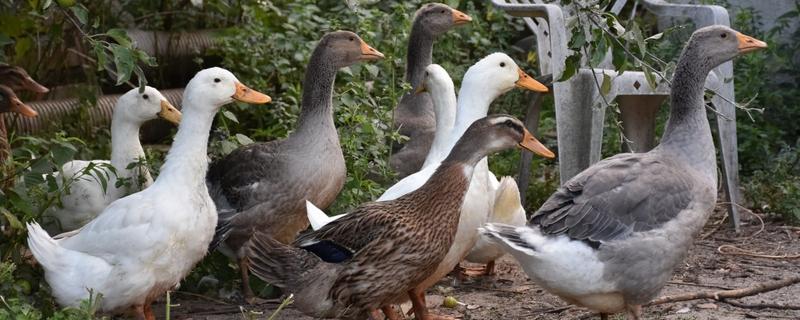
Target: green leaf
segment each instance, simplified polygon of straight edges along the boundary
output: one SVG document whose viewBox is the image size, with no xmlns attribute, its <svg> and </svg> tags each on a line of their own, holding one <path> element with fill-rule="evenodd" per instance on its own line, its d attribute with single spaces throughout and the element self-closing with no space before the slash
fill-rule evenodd
<svg viewBox="0 0 800 320">
<path fill-rule="evenodd" d="M 14 43 L 14 40 L 12 39 L 7 35 L 3 33 L 0 33 L 0 47 L 10 44 Z"/>
<path fill-rule="evenodd" d="M 236 123 L 239 123 L 239 121 L 237 117 L 230 111 L 226 110 L 222 110 L 222 115 L 226 118 Z"/>
<path fill-rule="evenodd" d="M 76 152 L 72 149 L 59 145 L 53 147 L 51 151 L 53 156 L 53 160 L 58 167 L 62 166 L 67 162 L 72 160 Z"/>
<path fill-rule="evenodd" d="M 84 25 L 87 23 L 88 19 L 88 12 L 84 6 L 80 4 L 70 7 L 70 9 L 81 24 Z"/>
<path fill-rule="evenodd" d="M 568 57 L 565 62 L 565 68 L 560 79 L 557 81 L 563 81 L 567 80 L 573 76 L 576 72 L 579 66 L 580 62 L 580 54 L 576 53 Z"/>
<path fill-rule="evenodd" d="M 95 43 L 93 47 L 93 50 L 97 59 L 97 71 L 101 71 L 105 70 L 109 60 L 108 58 L 108 54 L 103 46 L 99 43 Z"/>
<path fill-rule="evenodd" d="M 14 229 L 16 229 L 20 230 L 24 229 L 24 225 L 19 221 L 19 219 L 10 212 L 4 209 L 2 210 L 4 215 L 8 221 L 10 226 Z"/>
<path fill-rule="evenodd" d="M 365 64 L 364 66 L 370 74 L 373 77 L 377 77 L 379 73 L 380 70 L 378 66 L 371 64 Z"/>
<path fill-rule="evenodd" d="M 606 95 L 610 92 L 611 88 L 611 77 L 607 74 L 603 73 L 603 81 L 601 85 L 600 90 L 601 94 Z"/>
<path fill-rule="evenodd" d="M 53 1 L 51 0 L 45 0 L 42 5 L 42 10 L 46 10 L 47 9 L 52 5 Z"/>
<path fill-rule="evenodd" d="M 131 50 L 115 44 L 111 44 L 113 58 L 117 75 L 116 84 L 117 85 L 123 84 L 130 79 L 135 63 L 134 57 Z"/>
<path fill-rule="evenodd" d="M 648 83 L 651 89 L 655 89 L 657 85 L 654 73 L 649 69 L 648 68 L 644 68 L 643 72 Z"/>
<path fill-rule="evenodd" d="M 115 28 L 114 28 L 107 31 L 106 34 L 107 35 L 113 39 L 120 45 L 124 47 L 129 48 L 131 47 L 131 40 L 127 34 L 123 29 Z"/>
<path fill-rule="evenodd" d="M 240 144 L 242 145 L 246 145 L 254 143 L 254 141 L 245 135 L 236 133 L 235 137 Z"/>
</svg>

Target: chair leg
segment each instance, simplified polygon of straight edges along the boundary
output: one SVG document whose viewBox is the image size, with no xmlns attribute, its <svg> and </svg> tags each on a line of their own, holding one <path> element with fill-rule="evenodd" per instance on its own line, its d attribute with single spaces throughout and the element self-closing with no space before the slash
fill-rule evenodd
<svg viewBox="0 0 800 320">
<path fill-rule="evenodd" d="M 538 130 L 541 108 L 544 95 L 537 93 L 529 93 L 529 99 L 530 97 L 527 113 L 525 119 L 525 126 L 532 134 L 536 135 Z M 530 151 L 524 150 L 521 155 L 520 160 L 520 166 L 519 173 L 517 178 L 519 191 L 521 195 L 521 199 L 523 207 L 525 206 L 526 199 L 525 195 L 527 190 L 530 178 L 530 168 L 533 155 Z"/>
<path fill-rule="evenodd" d="M 716 96 L 712 99 L 713 105 L 722 116 L 717 115 L 718 136 L 720 153 L 722 158 L 722 162 L 723 186 L 728 199 L 727 208 L 735 231 L 739 232 L 740 224 L 739 213 L 739 209 L 736 204 L 740 202 L 738 169 L 738 160 L 735 105 L 725 100 L 734 101 L 733 87 L 733 83 L 727 83 L 719 89 L 719 94 L 724 95 L 726 99 Z"/>
</svg>

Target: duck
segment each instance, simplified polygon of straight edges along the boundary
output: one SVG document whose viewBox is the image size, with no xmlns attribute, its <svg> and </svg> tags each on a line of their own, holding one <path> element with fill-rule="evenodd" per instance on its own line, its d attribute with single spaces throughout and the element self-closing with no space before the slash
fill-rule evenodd
<svg viewBox="0 0 800 320">
<path fill-rule="evenodd" d="M 40 84 L 31 77 L 22 67 L 5 64 L 0 63 L 0 83 L 15 91 L 23 90 L 27 90 L 31 92 L 43 94 L 49 92 L 48 88 Z"/>
<path fill-rule="evenodd" d="M 393 146 L 393 152 L 390 158 L 390 166 L 399 178 L 401 179 L 421 169 L 435 137 L 436 127 L 435 113 L 432 98 L 429 94 L 414 94 L 423 81 L 426 66 L 431 65 L 433 46 L 437 38 L 457 26 L 465 25 L 473 20 L 469 15 L 441 3 L 430 3 L 421 7 L 415 14 L 412 24 L 407 47 L 405 81 L 411 85 L 412 90 L 402 96 L 393 113 L 393 126 L 401 135 L 408 136 L 409 140 L 404 143 L 398 143 Z"/>
<path fill-rule="evenodd" d="M 293 294 L 295 307 L 307 315 L 322 318 L 363 319 L 390 305 L 396 296 L 407 294 L 412 300 L 416 318 L 425 320 L 434 319 L 413 288 L 433 273 L 446 254 L 455 237 L 462 205 L 477 165 L 487 155 L 517 146 L 532 150 L 547 150 L 524 127 L 520 121 L 508 115 L 494 115 L 475 121 L 465 132 L 428 181 L 417 190 L 390 201 L 365 203 L 344 216 L 318 230 L 301 235 L 290 245 L 283 244 L 267 234 L 258 233 L 250 244 L 252 255 L 250 269 L 256 276 Z"/>
<path fill-rule="evenodd" d="M 491 102 L 501 95 L 517 87 L 537 92 L 547 92 L 547 87 L 527 75 L 507 54 L 497 52 L 487 55 L 468 69 L 462 80 L 462 85 L 458 94 L 456 120 L 453 129 L 449 135 L 448 148 L 443 149 L 448 153 L 471 124 L 487 115 Z M 455 238 L 447 254 L 436 270 L 414 290 L 424 299 L 424 291 L 452 271 L 469 252 L 477 240 L 477 228 L 487 222 L 495 198 L 496 188 L 492 179 L 496 180 L 489 170 L 487 160 L 483 158 L 476 166 L 462 209 Z M 380 202 L 394 200 L 418 189 L 435 173 L 441 162 L 436 162 L 409 176 L 387 189 L 376 201 Z M 554 154 L 546 148 L 540 148 L 532 151 L 538 155 L 548 158 L 553 158 Z M 405 297 L 397 297 L 397 303 L 405 302 Z"/>
<path fill-rule="evenodd" d="M 495 193 L 495 197 L 494 206 L 488 218 L 489 223 L 500 223 L 515 226 L 523 226 L 527 223 L 526 212 L 521 203 L 521 196 L 516 181 L 511 177 L 506 176 L 501 178 L 499 185 Z M 486 236 L 480 235 L 475 244 L 464 259 L 469 262 L 482 264 L 486 265 L 484 267 L 474 271 L 479 275 L 494 275 L 495 261 L 505 255 L 506 251 Z M 467 268 L 467 272 L 472 271 Z"/>
<path fill-rule="evenodd" d="M 7 159 L 10 154 L 10 145 L 8 139 L 8 135 L 4 117 L 4 113 L 16 113 L 26 117 L 36 117 L 39 113 L 24 103 L 9 86 L 0 84 L 0 167 L 4 167 Z"/>
<path fill-rule="evenodd" d="M 246 245 L 256 230 L 268 233 L 283 243 L 291 243 L 300 231 L 307 229 L 309 224 L 304 205 L 304 200 L 309 200 L 319 207 L 325 208 L 331 204 L 344 186 L 346 175 L 345 163 L 333 117 L 333 85 L 338 70 L 362 61 L 371 61 L 384 58 L 383 54 L 370 46 L 355 33 L 348 31 L 336 31 L 324 35 L 312 53 L 305 75 L 301 108 L 295 131 L 284 139 L 246 145 L 237 149 L 211 165 L 207 177 L 209 188 L 219 211 L 219 224 L 217 234 L 210 250 L 218 246 L 222 253 L 237 260 L 240 269 L 242 282 L 242 293 L 246 301 L 251 302 L 256 298 L 249 285 Z"/>
<path fill-rule="evenodd" d="M 455 120 L 457 100 L 452 79 L 444 68 L 437 64 L 430 64 L 425 70 L 423 81 L 417 88 L 416 93 L 421 94 L 425 92 L 429 93 L 431 98 L 436 116 L 436 131 L 431 149 L 425 159 L 425 167 L 429 164 L 441 162 L 447 155 L 451 147 L 450 136 Z M 306 207 L 307 213 L 312 229 L 316 230 L 327 224 L 339 218 L 344 215 L 329 216 L 310 202 L 306 202 Z"/>
<path fill-rule="evenodd" d="M 27 223 L 29 249 L 45 271 L 45 278 L 57 303 L 62 306 L 79 307 L 82 300 L 89 299 L 90 292 L 103 295 L 99 307 L 100 311 L 114 313 L 132 311 L 138 319 L 155 320 L 150 303 L 175 286 L 205 254 L 214 234 L 217 217 L 215 206 L 205 185 L 205 174 L 208 166 L 207 143 L 213 119 L 221 107 L 235 100 L 262 105 L 271 101 L 270 97 L 245 86 L 228 70 L 215 67 L 199 71 L 186 86 L 183 97 L 183 117 L 159 175 L 150 187 L 112 202 L 93 220 L 81 228 L 52 237 L 36 222 Z"/>
<path fill-rule="evenodd" d="M 681 262 L 713 210 L 717 199 L 717 170 L 715 149 L 706 113 L 704 99 L 704 81 L 713 68 L 740 55 L 767 47 L 766 43 L 721 25 L 713 25 L 695 30 L 686 44 L 678 60 L 671 84 L 670 115 L 658 146 L 646 153 L 622 153 L 600 161 L 564 183 L 532 216 L 527 226 L 512 226 L 494 223 L 483 226 L 479 231 L 512 254 L 533 281 L 566 301 L 600 313 L 602 319 L 613 313 L 626 312 L 630 319 L 641 319 L 642 305 L 655 298 Z"/>
<path fill-rule="evenodd" d="M 112 202 L 126 195 L 143 190 L 152 184 L 153 180 L 145 162 L 145 154 L 139 139 L 139 130 L 144 123 L 160 117 L 176 125 L 180 124 L 181 114 L 156 88 L 145 86 L 143 92 L 135 88 L 120 96 L 115 105 L 111 123 L 111 160 L 75 160 L 65 163 L 58 172 L 53 173 L 60 189 L 67 183 L 66 189 L 60 196 L 60 205 L 50 207 L 45 213 L 53 219 L 53 230 L 69 231 L 77 229 L 92 220 Z M 98 176 L 102 176 L 108 183 L 101 184 Z"/>
</svg>

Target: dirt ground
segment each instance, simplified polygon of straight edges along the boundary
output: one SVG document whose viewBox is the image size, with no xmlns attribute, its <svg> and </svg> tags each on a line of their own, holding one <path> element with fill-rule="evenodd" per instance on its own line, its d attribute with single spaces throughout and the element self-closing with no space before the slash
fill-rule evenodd
<svg viewBox="0 0 800 320">
<path fill-rule="evenodd" d="M 662 296 L 707 291 L 714 291 L 747 287 L 784 278 L 800 275 L 800 228 L 787 227 L 768 221 L 764 223 L 753 214 L 744 213 L 742 231 L 739 235 L 733 232 L 726 221 L 721 221 L 724 215 L 718 212 L 711 219 L 685 261 L 662 292 Z M 512 258 L 507 256 L 498 262 L 496 276 L 473 279 L 454 285 L 452 277 L 445 278 L 428 291 L 427 302 L 433 313 L 452 315 L 464 320 L 495 319 L 600 319 L 587 310 L 570 305 L 543 290 L 530 280 Z M 704 299 L 663 304 L 644 308 L 645 319 L 695 319 L 700 320 L 723 319 L 800 319 L 800 282 L 774 291 L 724 302 Z M 175 291 L 172 296 L 174 306 L 171 310 L 172 319 L 207 319 L 212 320 L 247 319 L 268 319 L 278 305 L 274 302 L 244 306 Z M 275 319 L 292 320 L 309 319 L 290 306 L 278 314 Z M 445 296 L 452 296 L 465 304 L 454 309 L 445 308 L 441 305 Z M 754 253 L 772 256 L 768 258 L 735 254 L 732 246 Z M 155 307 L 157 314 L 164 315 L 164 303 Z M 763 304 L 772 304 L 774 308 L 764 308 Z M 411 305 L 402 306 L 406 311 Z M 616 319 L 625 319 L 621 314 Z M 786 255 L 794 258 L 780 258 Z"/>
</svg>

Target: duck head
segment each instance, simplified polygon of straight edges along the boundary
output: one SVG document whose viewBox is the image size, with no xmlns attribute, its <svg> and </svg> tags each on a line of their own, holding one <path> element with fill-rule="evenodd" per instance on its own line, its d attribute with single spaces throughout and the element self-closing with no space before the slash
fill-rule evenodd
<svg viewBox="0 0 800 320">
<path fill-rule="evenodd" d="M 38 114 L 38 112 L 22 102 L 11 88 L 5 85 L 0 85 L 0 113 L 13 112 L 18 113 L 24 116 L 29 117 L 36 117 Z"/>
<path fill-rule="evenodd" d="M 546 158 L 553 158 L 556 156 L 552 152 L 540 142 L 526 129 L 521 121 L 509 115 L 491 115 L 474 122 L 467 130 L 461 140 L 467 139 L 470 145 L 477 146 L 482 149 L 479 153 L 481 157 L 516 146 L 526 149 L 536 154 Z"/>
<path fill-rule="evenodd" d="M 469 68 L 464 76 L 463 81 L 471 87 L 479 88 L 486 91 L 486 93 L 497 97 L 510 90 L 517 87 L 537 92 L 548 92 L 547 87 L 535 80 L 524 72 L 515 62 L 512 58 L 503 53 L 492 53 L 479 61 Z"/>
<path fill-rule="evenodd" d="M 452 92 L 454 89 L 454 85 L 452 79 L 444 68 L 437 64 L 431 64 L 426 67 L 423 81 L 420 86 L 416 89 L 416 93 L 428 92 L 432 91 L 437 92 Z"/>
<path fill-rule="evenodd" d="M 349 31 L 336 31 L 325 34 L 320 41 L 316 50 L 326 50 L 324 58 L 336 68 L 341 68 L 349 66 L 361 61 L 384 59 L 384 55 L 369 45 L 356 34 Z"/>
<path fill-rule="evenodd" d="M 690 38 L 685 50 L 688 52 L 694 52 L 706 62 L 711 69 L 740 55 L 761 49 L 766 48 L 767 44 L 764 42 L 736 31 L 726 26 L 720 25 L 713 25 L 696 30 Z"/>
<path fill-rule="evenodd" d="M 2 64 L 0 67 L 0 83 L 7 86 L 13 90 L 26 90 L 37 93 L 45 93 L 49 91 L 49 89 L 35 81 L 23 68 L 17 66 L 13 66 Z"/>
<path fill-rule="evenodd" d="M 120 97 L 115 107 L 114 118 L 120 117 L 126 120 L 140 125 L 145 122 L 159 117 L 168 121 L 176 125 L 180 123 L 182 115 L 157 89 L 147 86 L 141 94 L 138 88 L 132 89 Z"/>
<path fill-rule="evenodd" d="M 210 105 L 215 109 L 207 111 L 215 112 L 224 105 L 232 102 L 235 100 L 247 103 L 256 104 L 263 104 L 271 102 L 272 98 L 262 93 L 249 88 L 241 83 L 231 72 L 225 69 L 217 67 L 212 67 L 198 72 L 189 82 L 186 87 L 185 97 L 189 96 L 198 101 L 204 101 L 203 105 Z"/>
<path fill-rule="evenodd" d="M 440 3 L 430 3 L 421 7 L 416 14 L 414 24 L 422 27 L 432 35 L 437 36 L 446 32 L 454 27 L 454 26 L 461 25 L 471 22 L 472 18 L 468 15 L 462 12 Z"/>
</svg>

